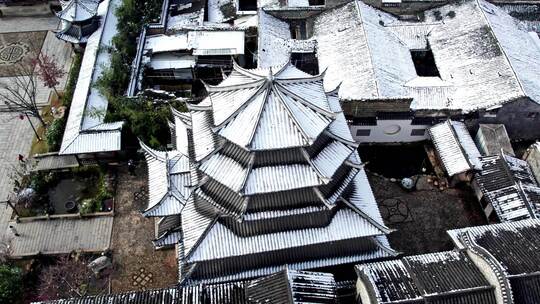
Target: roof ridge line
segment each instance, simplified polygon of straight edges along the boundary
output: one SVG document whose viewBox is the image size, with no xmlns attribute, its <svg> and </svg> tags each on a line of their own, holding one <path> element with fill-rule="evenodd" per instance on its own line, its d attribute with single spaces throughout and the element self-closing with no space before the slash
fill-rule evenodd
<svg viewBox="0 0 540 304">
<path fill-rule="evenodd" d="M 298 99 L 300 99 L 298 101 L 305 106 L 317 112 L 330 118 L 335 119 L 337 115 L 334 112 L 326 110 L 318 106 L 313 104 L 303 97 L 298 95 L 282 85 L 279 81 L 278 81 L 275 86 L 279 89 L 284 90 L 286 94 L 284 95 L 289 95 L 289 94 Z M 323 91 L 325 93 L 325 97 L 328 98 L 325 91 L 323 87 Z M 328 103 L 328 100 L 325 101 Z"/>
<path fill-rule="evenodd" d="M 277 92 L 275 92 L 277 96 L 280 101 L 279 103 L 283 106 L 288 114 L 292 119 L 293 121 L 293 125 L 295 125 L 299 130 L 306 141 L 311 144 L 316 140 L 314 139 L 309 137 L 306 132 L 302 127 L 290 108 L 286 101 L 285 102 L 281 93 L 279 90 L 274 90 Z"/>
<path fill-rule="evenodd" d="M 211 85 L 203 81 L 202 81 L 208 93 L 214 92 L 218 92 L 231 91 L 247 88 L 258 87 L 260 83 L 264 82 L 266 78 L 259 78 L 261 79 L 254 80 L 252 81 L 239 84 L 233 84 L 225 86 L 213 85 Z"/>
<path fill-rule="evenodd" d="M 259 92 L 262 88 L 264 91 L 263 101 L 261 103 L 260 107 L 257 112 L 256 121 L 255 125 L 251 131 L 248 141 L 245 147 L 251 147 L 252 142 L 256 132 L 260 124 L 261 117 L 264 110 L 265 106 L 268 101 L 270 95 L 271 89 L 269 82 L 265 82 L 263 86 L 255 93 L 259 93 Z"/>
<path fill-rule="evenodd" d="M 377 77 L 375 70 L 375 65 L 373 61 L 373 54 L 367 38 L 368 36 L 364 26 L 364 20 L 359 3 L 359 0 L 354 0 L 356 10 L 359 18 L 360 18 L 362 31 L 364 35 L 365 38 L 366 36 L 366 44 L 369 55 L 371 67 L 375 80 L 374 79 L 377 96 L 381 96 Z"/>
<path fill-rule="evenodd" d="M 386 235 L 396 230 L 394 229 L 389 228 L 378 222 L 372 218 L 355 205 L 348 200 L 340 196 L 339 200 L 341 201 L 350 208 L 357 213 L 363 218 L 382 232 Z"/>
<path fill-rule="evenodd" d="M 224 120 L 220 123 L 219 124 L 212 127 L 212 131 L 216 132 L 221 129 L 228 123 L 238 116 L 240 112 L 246 108 L 249 104 L 251 102 L 264 90 L 268 87 L 267 86 L 266 82 L 261 82 L 261 86 L 250 95 L 249 96 L 241 105 Z M 209 95 L 210 101 L 213 104 L 212 100 L 211 95 Z M 213 109 L 213 106 L 210 107 Z M 212 116 L 213 118 L 213 114 L 212 112 Z M 215 119 L 214 122 L 215 124 Z"/>
<path fill-rule="evenodd" d="M 485 12 L 480 3 L 480 0 L 474 0 L 478 7 L 484 20 L 488 26 L 489 30 L 494 37 L 497 44 L 497 45 L 501 51 L 504 56 L 505 60 L 508 64 L 513 73 L 515 78 L 517 81 L 522 94 L 522 95 L 526 97 L 527 95 L 523 87 L 521 80 L 518 76 L 513 65 L 512 64 L 505 50 L 500 43 L 497 35 L 493 29 L 493 26 L 489 19 L 485 14 Z"/>
<path fill-rule="evenodd" d="M 316 175 L 322 180 L 322 182 L 326 184 L 327 183 L 331 181 L 331 177 L 328 177 L 323 174 L 322 173 L 313 162 L 310 155 L 304 147 L 301 147 L 300 149 L 303 156 L 307 162 L 310 167 L 311 168 L 315 171 Z"/>
</svg>

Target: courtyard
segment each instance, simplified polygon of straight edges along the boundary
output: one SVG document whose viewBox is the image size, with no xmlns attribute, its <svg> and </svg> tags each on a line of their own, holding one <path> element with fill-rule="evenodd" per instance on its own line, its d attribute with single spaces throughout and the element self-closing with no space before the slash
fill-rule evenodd
<svg viewBox="0 0 540 304">
<path fill-rule="evenodd" d="M 112 249 L 114 268 L 111 287 L 113 293 L 135 290 L 142 290 L 168 287 L 177 283 L 177 265 L 174 249 L 160 250 L 155 250 L 152 243 L 154 236 L 154 218 L 144 218 L 140 212 L 147 204 L 146 192 L 147 176 L 145 163 L 141 161 L 135 175 L 130 175 L 124 165 L 118 169 L 118 181 L 115 212 L 112 235 Z"/>
<path fill-rule="evenodd" d="M 406 255 L 429 253 L 450 250 L 454 247 L 446 231 L 451 229 L 482 225 L 487 222 L 472 191 L 464 186 L 460 188 L 449 188 L 442 191 L 430 185 L 426 182 L 427 177 L 423 176 L 417 185 L 418 189 L 411 192 L 405 191 L 399 184 L 379 175 L 368 173 L 368 177 L 382 216 L 387 226 L 397 230 L 389 235 L 389 242 L 394 249 Z"/>
</svg>

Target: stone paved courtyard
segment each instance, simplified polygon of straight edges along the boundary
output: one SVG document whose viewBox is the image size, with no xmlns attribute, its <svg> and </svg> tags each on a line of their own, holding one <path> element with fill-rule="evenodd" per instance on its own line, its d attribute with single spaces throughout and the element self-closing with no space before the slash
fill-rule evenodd
<svg viewBox="0 0 540 304">
<path fill-rule="evenodd" d="M 154 220 L 142 217 L 140 211 L 147 203 L 144 194 L 140 199 L 134 200 L 135 193 L 141 193 L 141 188 L 146 189 L 146 166 L 142 161 L 135 176 L 129 175 L 125 166 L 121 167 L 118 174 L 118 183 L 112 241 L 113 259 L 115 268 L 112 280 L 112 292 L 123 292 L 131 290 L 141 290 L 168 287 L 177 283 L 177 266 L 174 249 L 155 251 L 151 242 L 154 238 Z"/>
<path fill-rule="evenodd" d="M 47 34 L 47 31 L 38 31 L 36 32 L 26 32 L 4 33 L 0 34 L 0 77 L 19 76 L 16 69 L 17 65 L 24 61 L 31 60 L 38 55 L 42 47 L 45 38 Z"/>
<path fill-rule="evenodd" d="M 71 65 L 72 51 L 70 45 L 56 39 L 52 30 L 56 29 L 59 23 L 58 19 L 54 16 L 48 17 L 30 17 L 0 18 L 0 57 L 4 58 L 0 60 L 5 64 L 0 64 L 0 83 L 10 82 L 10 77 L 1 77 L 7 74 L 5 67 L 20 57 L 34 55 L 40 50 L 46 54 L 55 57 L 59 65 L 64 67 L 67 72 Z M 18 164 L 18 154 L 28 156 L 34 134 L 26 118 L 21 120 L 18 113 L 0 113 L 0 235 L 0 239 L 3 239 L 12 211 L 5 202 L 12 187 L 10 172 L 13 166 Z M 37 90 L 37 102 L 41 107 L 47 104 L 52 90 L 40 84 Z M 6 48 L 6 46 L 13 46 L 13 44 L 28 46 L 28 49 Z M 58 86 L 60 90 L 64 87 L 67 77 L 67 73 Z M 0 101 L 0 111 L 5 110 L 3 102 Z M 35 126 L 38 121 L 34 120 Z"/>
<path fill-rule="evenodd" d="M 450 229 L 487 224 L 485 218 L 471 189 L 448 189 L 441 191 L 437 189 L 425 190 L 419 190 L 411 192 L 406 192 L 396 183 L 373 174 L 367 174 L 380 210 L 386 225 L 397 230 L 388 237 L 393 248 L 407 255 L 418 254 L 449 250 L 454 247 L 446 232 Z"/>
</svg>

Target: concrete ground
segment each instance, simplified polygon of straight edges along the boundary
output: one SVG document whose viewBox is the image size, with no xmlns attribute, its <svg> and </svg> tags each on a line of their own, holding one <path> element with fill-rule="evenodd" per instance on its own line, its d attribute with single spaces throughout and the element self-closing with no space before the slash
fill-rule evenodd
<svg viewBox="0 0 540 304">
<path fill-rule="evenodd" d="M 141 187 L 146 187 L 147 179 L 145 163 L 141 163 L 135 176 L 129 175 L 125 166 L 119 169 L 114 222 L 112 242 L 113 260 L 115 267 L 112 279 L 112 292 L 123 292 L 133 290 L 140 290 L 169 287 L 177 283 L 177 265 L 174 249 L 156 251 L 151 242 L 154 238 L 154 219 L 143 217 L 140 212 L 147 204 L 147 200 L 134 200 L 134 193 L 140 191 Z"/>
<path fill-rule="evenodd" d="M 60 22 L 59 19 L 51 14 L 52 15 L 47 16 L 17 17 L 4 17 L 0 18 L 0 33 L 21 32 L 37 31 L 48 30 L 54 30 L 59 29 Z"/>
<path fill-rule="evenodd" d="M 369 173 L 368 177 L 385 223 L 391 228 L 397 229 L 389 237 L 390 244 L 395 249 L 407 255 L 420 254 L 448 250 L 454 248 L 451 240 L 445 232 L 450 229 L 487 224 L 479 205 L 470 188 L 448 189 L 442 191 L 432 188 L 424 182 L 421 190 L 406 193 L 397 183 L 392 182 L 388 179 Z"/>
<path fill-rule="evenodd" d="M 34 134 L 26 118 L 23 120 L 19 119 L 19 114 L 15 113 L 0 113 L 0 202 L 0 240 L 3 240 L 4 230 L 5 232 L 12 214 L 12 210 L 5 202 L 12 191 L 13 187 L 12 181 L 10 175 L 14 166 L 19 166 L 18 155 L 21 154 L 26 156 L 29 152 Z"/>
<path fill-rule="evenodd" d="M 34 135 L 27 119 L 19 120 L 19 113 L 0 113 L 0 227 L 0 240 L 4 240 L 4 232 L 7 228 L 8 222 L 12 214 L 12 210 L 7 206 L 5 202 L 12 189 L 12 182 L 10 177 L 10 173 L 13 167 L 18 165 L 18 154 L 28 156 Z M 26 41 L 37 35 L 40 39 L 39 44 L 41 51 L 55 57 L 60 65 L 64 67 L 67 74 L 71 65 L 71 57 L 72 53 L 70 45 L 58 40 L 51 31 L 57 29 L 59 22 L 57 17 L 51 15 L 47 17 L 28 17 L 0 18 L 0 48 L 7 43 Z M 38 90 L 38 104 L 45 105 L 48 103 L 51 90 L 42 86 Z M 57 88 L 64 88 L 67 75 L 66 75 Z M 9 77 L 0 77 L 0 81 L 9 81 Z M 7 57 L 11 57 L 18 54 L 10 51 Z M 44 34 L 31 34 L 27 32 L 35 32 Z M 18 37 L 25 38 L 20 41 Z M 34 119 L 34 125 L 38 124 Z"/>
</svg>

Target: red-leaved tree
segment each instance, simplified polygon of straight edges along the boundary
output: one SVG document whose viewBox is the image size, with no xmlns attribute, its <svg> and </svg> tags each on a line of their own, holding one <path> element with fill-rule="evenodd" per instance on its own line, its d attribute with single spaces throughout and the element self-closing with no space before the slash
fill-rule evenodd
<svg viewBox="0 0 540 304">
<path fill-rule="evenodd" d="M 66 74 L 64 70 L 57 63 L 54 58 L 45 54 L 41 53 L 37 57 L 33 62 L 36 67 L 36 72 L 38 76 L 43 82 L 46 87 L 51 88 L 55 91 L 56 95 L 59 96 L 56 86 L 58 85 L 61 78 Z"/>
</svg>

